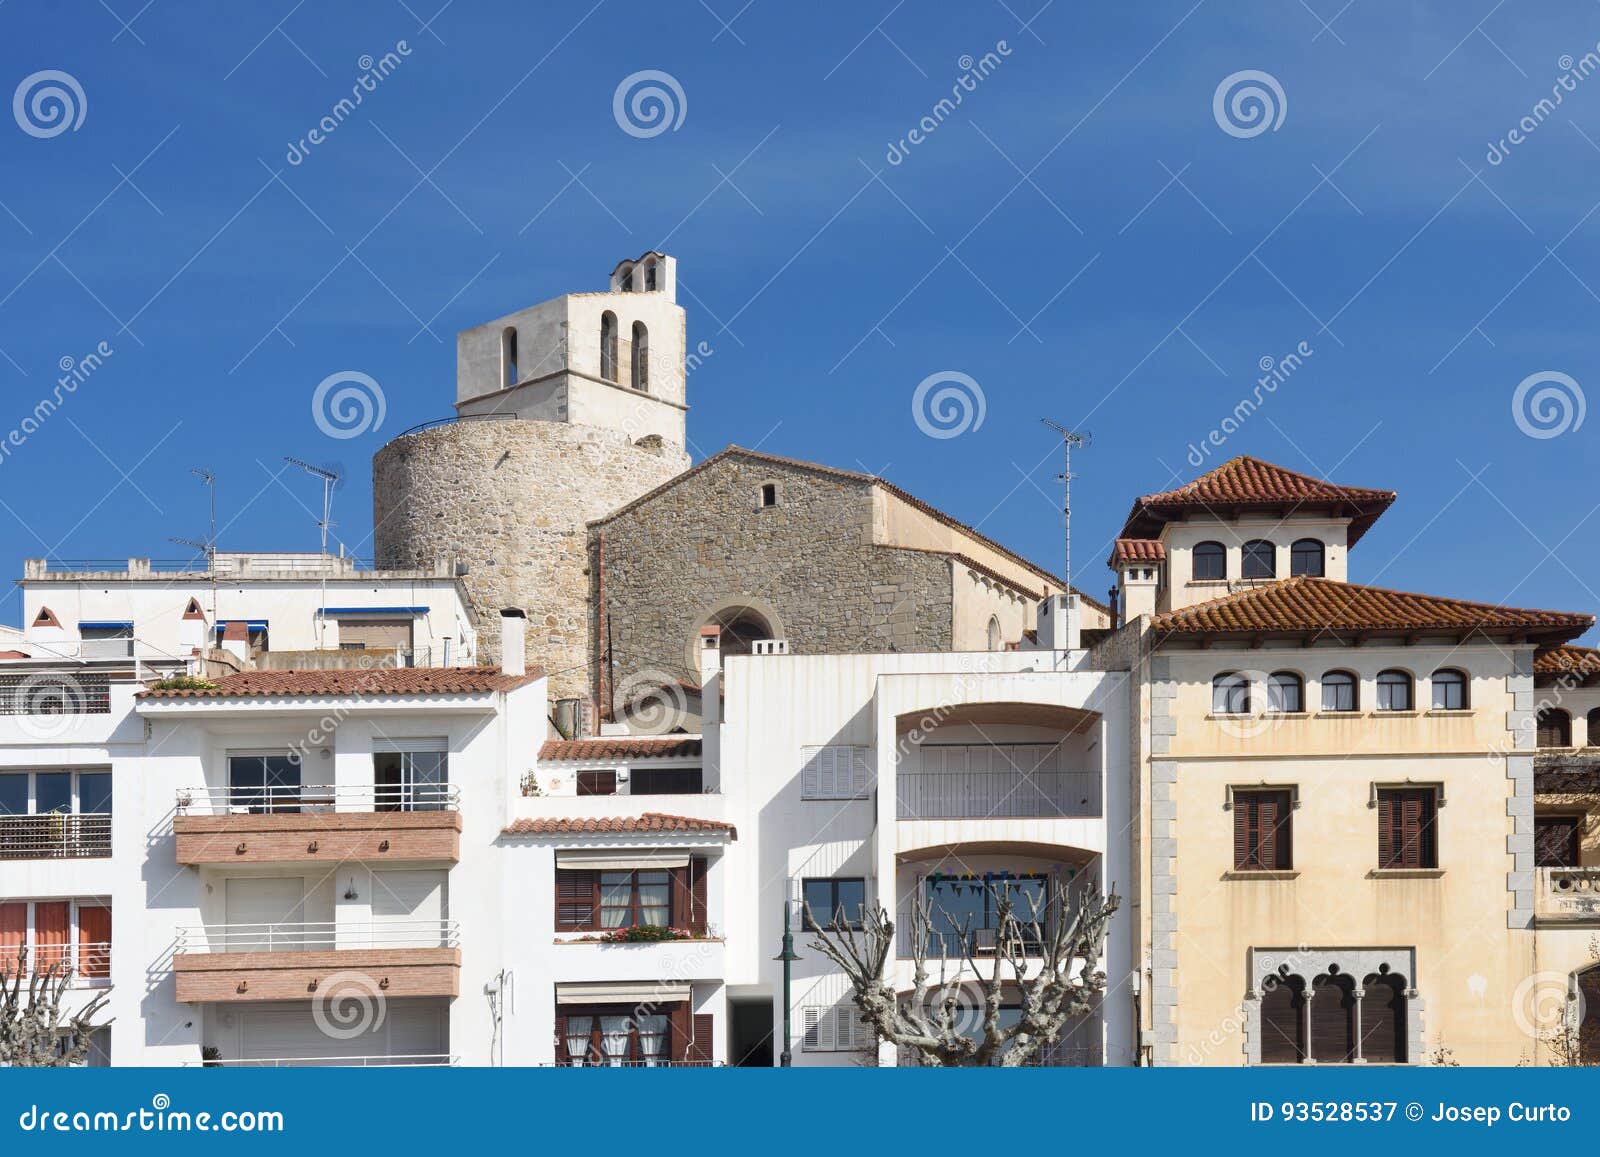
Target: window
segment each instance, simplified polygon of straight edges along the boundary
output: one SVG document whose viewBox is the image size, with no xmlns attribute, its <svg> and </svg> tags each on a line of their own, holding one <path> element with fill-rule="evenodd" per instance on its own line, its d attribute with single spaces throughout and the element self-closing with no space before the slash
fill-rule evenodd
<svg viewBox="0 0 1600 1157">
<path fill-rule="evenodd" d="M 649 383 L 648 334 L 646 326 L 641 322 L 636 321 L 632 328 L 632 371 L 631 383 L 634 390 L 647 391 Z"/>
<path fill-rule="evenodd" d="M 630 772 L 629 794 L 635 795 L 686 794 L 701 794 L 703 790 L 703 773 L 701 768 L 695 767 L 673 768 L 636 768 Z"/>
<path fill-rule="evenodd" d="M 622 292 L 632 292 L 634 288 L 634 267 L 630 266 L 622 273 L 619 284 Z"/>
<path fill-rule="evenodd" d="M 1295 576 L 1322 577 L 1325 571 L 1325 557 L 1324 544 L 1319 540 L 1306 538 L 1295 541 L 1291 546 L 1290 559 L 1290 575 Z"/>
<path fill-rule="evenodd" d="M 1412 684 L 1410 675 L 1402 670 L 1390 669 L 1379 673 L 1376 680 L 1377 702 L 1377 711 L 1412 711 Z"/>
<path fill-rule="evenodd" d="M 1313 979 L 1309 1013 L 1310 1029 L 1311 1059 L 1319 1063 L 1351 1063 L 1355 1058 L 1356 1023 L 1354 981 L 1343 973 L 1331 972 Z"/>
<path fill-rule="evenodd" d="M 1287 963 L 1261 981 L 1257 1013 L 1252 1014 L 1248 1031 L 1258 1043 L 1254 1058 L 1263 1064 L 1296 1064 L 1310 1061 L 1321 1064 L 1408 1064 L 1408 1038 L 1417 1026 L 1412 1024 L 1407 980 L 1383 961 L 1384 952 L 1328 949 L 1315 952 L 1319 958 L 1337 960 L 1309 981 L 1291 972 Z"/>
<path fill-rule="evenodd" d="M 1304 709 L 1303 683 L 1300 676 L 1292 672 L 1281 671 L 1272 674 L 1269 678 L 1267 686 L 1268 698 L 1267 711 L 1275 713 L 1301 713 Z"/>
<path fill-rule="evenodd" d="M 1535 867 L 1573 868 L 1581 866 L 1581 841 L 1582 817 L 1575 815 L 1543 815 L 1535 817 Z"/>
<path fill-rule="evenodd" d="M 1466 677 L 1460 670 L 1444 669 L 1434 673 L 1431 678 L 1432 696 L 1432 710 L 1465 710 L 1468 705 Z"/>
<path fill-rule="evenodd" d="M 1039 874 L 988 873 L 981 875 L 931 875 L 924 880 L 931 912 L 928 933 L 927 956 L 957 958 L 968 954 L 991 955 L 996 951 L 996 935 L 1000 926 L 999 902 L 1003 897 L 1011 902 L 1011 918 L 1023 941 L 1018 949 L 1027 954 L 1036 954 L 1043 938 L 1042 922 L 1049 917 L 1048 880 Z M 971 940 L 964 946 L 963 933 Z"/>
<path fill-rule="evenodd" d="M 30 970 L 38 974 L 61 968 L 77 982 L 108 981 L 110 973 L 111 908 L 101 901 L 42 900 L 0 902 L 0 976 L 15 974 L 15 964 L 25 948 Z"/>
<path fill-rule="evenodd" d="M 501 334 L 502 382 L 503 387 L 513 387 L 520 379 L 518 369 L 518 339 L 517 330 L 513 327 L 506 327 Z"/>
<path fill-rule="evenodd" d="M 1271 542 L 1257 539 L 1246 542 L 1242 550 L 1242 577 L 1246 579 L 1270 579 L 1276 577 L 1275 547 Z"/>
<path fill-rule="evenodd" d="M 92 1029 L 89 1035 L 89 1044 L 81 1068 L 110 1067 L 110 1049 L 111 1029 L 108 1024 Z M 77 1039 L 73 1033 L 60 1033 L 58 1050 L 61 1057 L 69 1055 L 75 1046 Z"/>
<path fill-rule="evenodd" d="M 617 772 L 613 770 L 592 770 L 576 772 L 576 795 L 583 796 L 613 795 L 617 793 Z"/>
<path fill-rule="evenodd" d="M 834 745 L 802 748 L 801 790 L 802 800 L 832 800 L 865 799 L 869 797 L 873 779 L 871 767 L 871 748 L 859 746 Z"/>
<path fill-rule="evenodd" d="M 605 381 L 617 382 L 618 344 L 617 320 L 614 313 L 607 311 L 602 314 L 600 339 L 601 347 L 601 376 Z"/>
<path fill-rule="evenodd" d="M 826 927 L 837 929 L 846 928 L 858 930 L 862 928 L 866 901 L 865 879 L 861 878 L 810 878 L 802 880 L 802 921 L 806 931 L 818 931 L 816 920 L 822 920 Z"/>
<path fill-rule="evenodd" d="M 1406 1062 L 1408 1024 L 1406 987 L 1402 978 L 1385 971 L 1365 977 L 1358 1012 L 1360 1031 L 1360 1056 L 1368 1063 L 1402 1064 Z"/>
<path fill-rule="evenodd" d="M 1431 787 L 1419 788 L 1387 788 L 1378 790 L 1379 845 L 1378 868 L 1383 869 L 1436 869 L 1438 865 L 1436 828 L 1437 790 Z"/>
<path fill-rule="evenodd" d="M 375 812 L 443 810 L 448 800 L 447 754 L 442 751 L 379 752 L 374 754 Z"/>
<path fill-rule="evenodd" d="M 604 871 L 599 873 L 600 905 L 600 924 L 603 929 L 629 928 L 642 926 L 667 927 L 670 923 L 670 878 L 668 872 L 663 871 Z"/>
<path fill-rule="evenodd" d="M 1321 681 L 1321 710 L 1325 712 L 1353 712 L 1358 709 L 1357 680 L 1352 673 L 1341 671 L 1332 671 L 1324 674 Z"/>
<path fill-rule="evenodd" d="M 1226 551 L 1222 544 L 1214 541 L 1206 541 L 1196 545 L 1193 551 L 1193 578 L 1197 580 L 1220 580 L 1226 578 Z"/>
<path fill-rule="evenodd" d="M 1274 976 L 1264 981 L 1260 998 L 1261 1040 L 1260 1061 L 1264 1064 L 1287 1064 L 1303 1062 L 1307 1055 L 1304 981 L 1298 976 Z"/>
<path fill-rule="evenodd" d="M 1587 746 L 1600 746 L 1600 707 L 1589 711 L 1587 718 Z"/>
<path fill-rule="evenodd" d="M 134 632 L 132 623 L 79 623 L 81 656 L 102 658 L 132 656 L 134 652 Z"/>
<path fill-rule="evenodd" d="M 299 812 L 302 794 L 302 766 L 287 755 L 250 754 L 228 756 L 229 784 L 228 811 L 252 814 Z"/>
<path fill-rule="evenodd" d="M 609 862 L 614 866 L 590 868 L 566 866 L 558 855 L 555 883 L 556 931 L 582 931 L 603 932 L 642 927 L 677 927 L 703 933 L 706 926 L 706 861 L 702 858 L 679 859 L 675 867 L 623 867 L 627 862 L 651 863 L 650 853 L 637 857 L 619 856 Z"/>
<path fill-rule="evenodd" d="M 42 771 L 0 774 L 0 860 L 100 857 L 111 855 L 111 824 L 112 798 L 111 775 L 107 772 Z"/>
<path fill-rule="evenodd" d="M 1234 827 L 1234 867 L 1236 871 L 1287 871 L 1292 869 L 1292 794 L 1287 789 L 1237 791 L 1233 793 Z"/>
<path fill-rule="evenodd" d="M 1571 717 L 1567 711 L 1557 708 L 1544 708 L 1539 711 L 1537 717 L 1537 746 L 1541 748 L 1565 748 L 1571 746 Z"/>
<path fill-rule="evenodd" d="M 758 505 L 762 508 L 769 508 L 777 505 L 777 489 L 775 483 L 765 483 L 760 486 Z"/>
<path fill-rule="evenodd" d="M 1223 673 L 1213 679 L 1212 702 L 1212 713 L 1218 715 L 1236 715 L 1249 714 L 1251 710 L 1250 691 L 1248 676 L 1238 673 Z"/>
<path fill-rule="evenodd" d="M 986 643 L 988 651 L 999 651 L 1003 645 L 1002 630 L 997 617 L 991 616 L 988 623 L 986 633 Z"/>
<path fill-rule="evenodd" d="M 803 1050 L 809 1052 L 857 1051 L 869 1048 L 873 1036 L 861 1019 L 852 999 L 833 1006 L 806 1006 L 802 1008 Z"/>
<path fill-rule="evenodd" d="M 658 289 L 657 263 L 653 260 L 646 263 L 645 270 L 645 291 L 654 291 Z"/>
<path fill-rule="evenodd" d="M 686 1006 L 677 1001 L 591 1006 L 556 1006 L 557 1064 L 567 1067 L 653 1067 L 682 1062 L 687 1058 L 689 1044 L 682 1027 L 689 1019 Z M 711 1019 L 697 1016 L 694 1021 Z"/>
</svg>

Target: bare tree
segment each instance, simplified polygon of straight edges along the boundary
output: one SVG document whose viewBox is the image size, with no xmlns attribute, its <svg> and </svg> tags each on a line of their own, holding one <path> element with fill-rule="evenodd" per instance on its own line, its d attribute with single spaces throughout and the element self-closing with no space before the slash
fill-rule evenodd
<svg viewBox="0 0 1600 1157">
<path fill-rule="evenodd" d="M 65 1067 L 85 1064 L 91 1045 L 91 1033 L 111 1023 L 95 1024 L 95 1019 L 109 1001 L 110 989 L 99 990 L 88 1002 L 69 1015 L 62 1010 L 73 972 L 66 961 L 58 961 L 43 970 L 30 970 L 26 945 L 18 948 L 14 969 L 0 971 L 0 1066 L 23 1067 Z"/>
<path fill-rule="evenodd" d="M 996 918 L 994 929 L 973 930 L 970 919 L 956 920 L 920 893 L 911 904 L 912 990 L 900 995 L 887 971 L 894 950 L 897 927 L 885 909 L 862 910 L 857 921 L 840 909 L 830 921 L 818 920 L 805 903 L 806 924 L 818 933 L 811 946 L 846 972 L 861 1019 L 880 1039 L 910 1050 L 921 1065 L 1020 1067 L 1040 1057 L 1079 1017 L 1094 1008 L 1105 987 L 1105 975 L 1098 967 L 1108 921 L 1121 902 L 1114 892 L 1103 896 L 1092 882 L 1077 889 L 1076 905 L 1066 883 L 1051 877 L 1041 894 L 1013 895 L 1017 890 L 1007 881 L 973 881 L 972 886 L 986 888 Z M 1001 1024 L 1008 995 L 1021 1009 L 1015 1023 Z M 936 971 L 930 971 L 930 947 L 936 947 Z M 986 970 L 978 960 L 980 932 Z"/>
</svg>

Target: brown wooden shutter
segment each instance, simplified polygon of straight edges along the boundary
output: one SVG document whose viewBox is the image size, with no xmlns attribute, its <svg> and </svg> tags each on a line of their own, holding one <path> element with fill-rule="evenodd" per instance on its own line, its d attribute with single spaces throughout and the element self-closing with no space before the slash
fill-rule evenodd
<svg viewBox="0 0 1600 1157">
<path fill-rule="evenodd" d="M 1289 1064 L 1302 1062 L 1306 1056 L 1303 982 L 1297 976 L 1273 983 L 1263 991 L 1260 999 L 1261 1011 L 1261 1040 L 1260 1059 L 1262 1064 Z"/>
<path fill-rule="evenodd" d="M 1378 795 L 1379 829 L 1379 869 L 1387 869 L 1395 866 L 1395 851 L 1397 844 L 1395 836 L 1395 793 L 1381 790 Z"/>
<path fill-rule="evenodd" d="M 684 1062 L 689 1060 L 693 1051 L 693 1019 L 690 1005 L 686 1002 L 675 1002 L 667 1007 L 670 1031 L 670 1058 L 676 1062 Z"/>
<path fill-rule="evenodd" d="M 687 1058 L 691 1063 L 710 1065 L 713 1059 L 713 1016 L 709 1014 L 695 1014 L 692 1018 L 692 1037 Z"/>
<path fill-rule="evenodd" d="M 1380 867 L 1417 869 L 1437 867 L 1436 794 L 1433 788 L 1418 789 L 1397 789 L 1379 792 L 1380 822 Z"/>
<path fill-rule="evenodd" d="M 1288 791 L 1252 791 L 1235 793 L 1234 859 L 1236 870 L 1287 870 L 1292 867 L 1291 823 L 1292 797 Z"/>
<path fill-rule="evenodd" d="M 576 931 L 595 930 L 598 926 L 598 873 L 571 869 L 557 869 L 555 877 L 556 930 L 561 931 Z"/>
<path fill-rule="evenodd" d="M 1362 1056 L 1369 1063 L 1405 1063 L 1407 1022 L 1404 984 L 1399 977 L 1373 975 L 1364 983 L 1361 1007 Z"/>
<path fill-rule="evenodd" d="M 1234 802 L 1234 868 L 1240 871 L 1249 870 L 1252 844 L 1250 830 L 1251 818 L 1250 797 L 1245 793 L 1235 793 Z"/>
<path fill-rule="evenodd" d="M 1535 819 L 1535 866 L 1540 867 L 1579 867 L 1580 839 L 1580 819 L 1575 816 L 1542 816 Z"/>
<path fill-rule="evenodd" d="M 554 1060 L 557 1065 L 567 1064 L 568 1055 L 566 1042 L 567 1030 L 567 1016 L 558 1012 L 555 1018 L 554 1036 Z"/>
<path fill-rule="evenodd" d="M 1354 983 L 1344 976 L 1329 976 L 1314 984 L 1310 1011 L 1311 1057 L 1319 1063 L 1348 1063 L 1354 1058 Z"/>
<path fill-rule="evenodd" d="M 696 933 L 702 935 L 706 934 L 708 923 L 707 881 L 707 860 L 703 857 L 695 857 L 690 862 L 691 891 L 690 927 Z"/>
</svg>

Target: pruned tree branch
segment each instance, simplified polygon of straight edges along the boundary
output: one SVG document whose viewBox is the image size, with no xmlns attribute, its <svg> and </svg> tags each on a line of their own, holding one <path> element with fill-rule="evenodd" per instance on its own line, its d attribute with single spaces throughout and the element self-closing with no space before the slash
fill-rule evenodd
<svg viewBox="0 0 1600 1157">
<path fill-rule="evenodd" d="M 96 1024 L 95 1019 L 110 1000 L 110 989 L 102 989 L 70 1015 L 62 1010 L 73 972 L 65 960 L 59 960 L 42 970 L 29 969 L 27 946 L 18 949 L 13 968 L 0 964 L 0 1066 L 23 1067 L 66 1067 L 80 1065 L 86 1062 L 94 1030 L 112 1023 Z"/>
</svg>

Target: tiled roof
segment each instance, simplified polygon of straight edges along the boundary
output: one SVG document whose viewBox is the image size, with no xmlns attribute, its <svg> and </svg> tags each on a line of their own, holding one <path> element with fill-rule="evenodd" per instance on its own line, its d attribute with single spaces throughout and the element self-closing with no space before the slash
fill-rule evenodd
<svg viewBox="0 0 1600 1157">
<path fill-rule="evenodd" d="M 1585 675 L 1600 674 L 1600 649 L 1568 645 L 1562 645 L 1539 652 L 1535 658 L 1533 667 L 1535 675 L 1559 675 L 1571 673 Z"/>
<path fill-rule="evenodd" d="M 1061 590 L 1064 586 L 1061 579 L 942 511 L 878 476 L 765 453 L 731 445 L 730 446 L 628 503 L 589 523 L 593 526 L 602 526 L 640 506 L 676 486 L 687 478 L 731 457 L 797 469 L 879 487 L 912 507 L 993 550 Z M 1079 597 L 1108 614 L 1110 609 L 1103 603 L 1078 590 Z M 947 554 L 960 557 L 958 552 L 938 551 Z"/>
<path fill-rule="evenodd" d="M 1508 607 L 1344 583 L 1323 578 L 1295 577 L 1153 617 L 1152 628 L 1158 635 L 1294 633 L 1448 632 L 1497 631 L 1521 633 L 1557 642 L 1572 638 L 1595 624 L 1593 615 Z"/>
<path fill-rule="evenodd" d="M 614 760 L 653 758 L 699 757 L 702 753 L 702 740 L 700 736 L 669 735 L 665 736 L 607 736 L 573 740 L 548 740 L 541 746 L 538 758 L 542 762 Z"/>
<path fill-rule="evenodd" d="M 216 690 L 146 690 L 139 693 L 139 698 L 302 697 L 339 697 L 355 695 L 455 695 L 514 690 L 543 677 L 541 669 L 531 669 L 523 676 L 509 676 L 496 667 L 474 667 L 466 668 L 387 668 L 360 670 L 247 671 L 218 680 Z"/>
<path fill-rule="evenodd" d="M 1348 542 L 1353 545 L 1396 498 L 1395 491 L 1338 485 L 1248 456 L 1235 457 L 1180 488 L 1137 497 L 1123 529 L 1123 537 L 1154 537 L 1165 523 L 1193 511 L 1232 514 L 1241 512 L 1331 508 L 1352 520 Z"/>
<path fill-rule="evenodd" d="M 717 821 L 659 813 L 644 813 L 638 816 L 624 817 L 596 817 L 520 818 L 504 829 L 506 835 L 561 835 L 663 833 L 709 833 L 724 832 L 736 839 L 736 831 L 733 825 Z"/>
<path fill-rule="evenodd" d="M 1165 548 L 1161 542 L 1151 539 L 1119 538 L 1115 542 L 1110 561 L 1113 564 L 1125 562 L 1162 562 L 1165 558 Z"/>
</svg>

